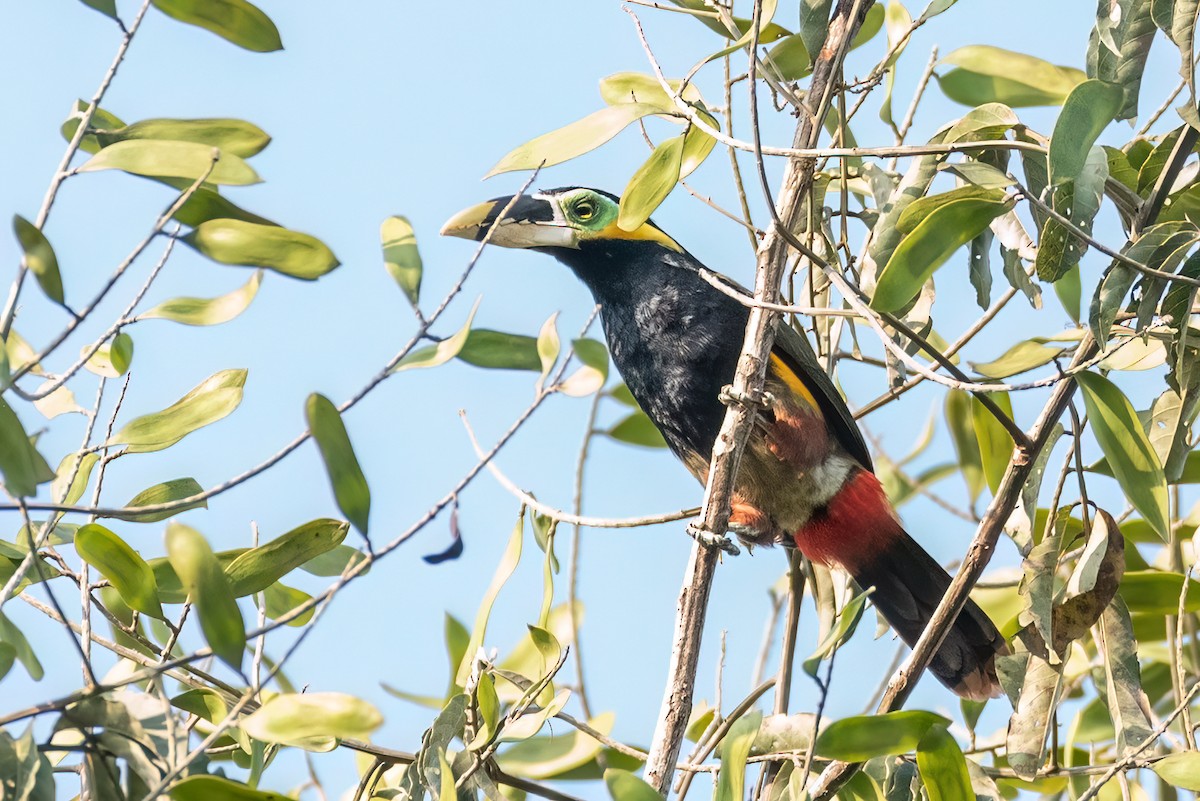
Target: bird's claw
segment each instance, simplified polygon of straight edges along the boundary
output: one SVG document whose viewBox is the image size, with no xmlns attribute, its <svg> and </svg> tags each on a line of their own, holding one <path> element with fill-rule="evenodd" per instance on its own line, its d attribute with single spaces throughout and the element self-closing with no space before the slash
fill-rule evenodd
<svg viewBox="0 0 1200 801">
<path fill-rule="evenodd" d="M 761 409 L 770 409 L 775 400 L 771 393 L 764 391 L 755 394 L 739 391 L 731 385 L 724 385 L 720 391 L 718 398 L 725 406 L 734 404 Z"/>
<path fill-rule="evenodd" d="M 687 534 L 704 547 L 716 548 L 731 556 L 736 556 L 740 554 L 740 549 L 732 540 L 724 536 L 719 536 L 697 523 L 690 523 L 687 527 Z"/>
</svg>

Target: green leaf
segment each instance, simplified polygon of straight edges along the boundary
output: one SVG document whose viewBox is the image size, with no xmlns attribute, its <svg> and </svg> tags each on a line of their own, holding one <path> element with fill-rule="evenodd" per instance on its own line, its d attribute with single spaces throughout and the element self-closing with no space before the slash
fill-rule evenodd
<svg viewBox="0 0 1200 801">
<path fill-rule="evenodd" d="M 16 649 L 11 645 L 4 642 L 0 642 L 0 680 L 7 676 L 16 660 Z"/>
<path fill-rule="evenodd" d="M 982 469 L 989 489 L 995 494 L 1012 457 L 1014 443 L 1008 431 L 978 399 L 972 396 L 971 401 L 972 419 L 981 458 Z M 989 395 L 999 408 L 1011 417 L 1012 413 L 1011 400 L 1006 393 L 993 393 Z"/>
<path fill-rule="evenodd" d="M 256 184 L 262 180 L 250 165 L 236 155 L 222 153 L 210 146 L 192 142 L 153 140 L 126 140 L 103 148 L 76 171 L 85 172 L 115 169 L 144 177 L 198 179 L 211 169 L 206 181 L 213 184 L 238 186 Z"/>
<path fill-rule="evenodd" d="M 352 567 L 367 559 L 366 555 L 353 547 L 342 544 L 312 559 L 300 567 L 306 572 L 319 577 L 332 577 L 339 576 Z M 370 571 L 368 567 L 362 574 Z"/>
<path fill-rule="evenodd" d="M 1081 390 L 1092 430 L 1124 493 L 1137 511 L 1149 522 L 1165 541 L 1170 535 L 1167 485 L 1162 465 L 1152 447 L 1134 410 L 1119 388 L 1107 379 L 1095 373 L 1083 372 L 1076 375 L 1075 379 Z"/>
<path fill-rule="evenodd" d="M 851 637 L 861 616 L 868 594 L 864 591 L 854 596 L 839 612 L 836 624 L 830 628 L 817 648 L 802 664 L 803 670 L 810 676 L 815 677 L 821 661 L 828 657 Z"/>
<path fill-rule="evenodd" d="M 1109 3 L 1097 4 L 1096 22 L 1090 34 L 1086 54 L 1087 76 L 1121 85 L 1125 99 L 1116 118 L 1120 121 L 1137 117 L 1138 97 L 1146 60 L 1154 38 L 1154 23 L 1151 17 L 1151 0 L 1114 0 Z M 1185 64 L 1189 62 L 1192 50 L 1189 43 Z M 1175 4 L 1181 9 L 1186 6 L 1190 0 Z M 1160 5 L 1163 0 L 1155 0 L 1154 5 Z M 1194 28 L 1194 19 L 1188 27 Z"/>
<path fill-rule="evenodd" d="M 171 119 L 163 118 L 145 120 L 117 128 L 99 131 L 94 135 L 99 143 L 106 147 L 117 142 L 135 140 L 167 140 L 192 142 L 218 148 L 225 154 L 231 154 L 243 159 L 251 157 L 262 151 L 272 139 L 258 126 L 244 120 L 224 118 L 186 119 Z"/>
<path fill-rule="evenodd" d="M 344 541 L 349 527 L 346 522 L 323 518 L 308 522 L 260 546 L 246 551 L 236 558 L 225 570 L 234 597 L 241 597 L 265 590 L 292 571 L 340 545 Z"/>
<path fill-rule="evenodd" d="M 1200 791 L 1200 752 L 1184 752 L 1169 755 L 1153 763 L 1149 766 L 1160 778 L 1173 786 L 1192 791 Z"/>
<path fill-rule="evenodd" d="M 1011 201 L 982 198 L 962 198 L 934 208 L 898 245 L 881 271 L 870 306 L 878 311 L 891 312 L 899 310 L 918 294 L 925 283 L 940 266 L 959 248 L 969 242 L 986 229 L 991 221 L 1012 208 Z"/>
<path fill-rule="evenodd" d="M 182 238 L 184 242 L 209 258 L 223 264 L 266 268 L 285 275 L 304 280 L 315 280 L 338 267 L 340 263 L 332 251 L 320 240 L 307 234 L 272 225 L 266 225 L 230 219 L 217 219 L 204 222 Z"/>
<path fill-rule="evenodd" d="M 975 433 L 971 408 L 972 397 L 965 392 L 954 390 L 946 394 L 945 415 L 957 458 L 972 504 L 977 500 L 986 484 L 984 476 L 978 440 Z"/>
<path fill-rule="evenodd" d="M 129 607 L 156 618 L 165 619 L 158 595 L 154 573 L 146 562 L 139 554 L 114 532 L 97 524 L 86 524 L 75 533 L 74 543 L 79 556 L 92 565 L 109 581 Z"/>
<path fill-rule="evenodd" d="M 339 508 L 364 537 L 368 532 L 368 521 L 370 509 L 370 491 L 338 410 L 330 400 L 320 394 L 312 393 L 306 403 L 306 418 L 309 429 L 320 451 Z"/>
<path fill-rule="evenodd" d="M 206 379 L 169 407 L 161 411 L 139 417 L 129 422 L 109 440 L 108 444 L 125 444 L 129 453 L 142 453 L 158 451 L 170 447 L 192 432 L 218 421 L 232 413 L 241 402 L 247 371 L 243 369 L 231 369 L 218 372 Z"/>
<path fill-rule="evenodd" d="M 825 41 L 829 25 L 832 0 L 800 0 L 800 35 L 809 53 L 819 53 Z"/>
<path fill-rule="evenodd" d="M 204 537 L 192 528 L 173 522 L 168 525 L 166 535 L 166 547 L 170 563 L 196 609 L 205 638 L 214 653 L 236 671 L 240 671 L 246 641 L 244 621 L 221 566 Z"/>
<path fill-rule="evenodd" d="M 296 608 L 311 601 L 313 597 L 307 593 L 276 581 L 264 590 L 264 614 L 273 621 L 289 613 Z M 287 625 L 295 627 L 303 626 L 311 620 L 316 610 L 314 606 L 310 608 L 288 621 Z"/>
<path fill-rule="evenodd" d="M 624 105 L 632 103 L 657 106 L 661 113 L 674 113 L 675 107 L 670 95 L 663 89 L 656 76 L 629 71 L 615 73 L 605 77 L 599 83 L 599 89 L 602 99 L 610 106 Z M 684 90 L 682 99 L 696 104 L 702 101 L 701 95 L 694 83 L 689 83 Z M 677 92 L 682 82 L 678 80 L 668 80 L 668 84 Z"/>
<path fill-rule="evenodd" d="M 381 226 L 381 240 L 386 269 L 409 300 L 414 306 L 418 303 L 423 267 L 414 231 L 408 219 L 402 216 L 393 216 L 386 219 Z"/>
<path fill-rule="evenodd" d="M 227 716 L 228 708 L 223 697 L 217 691 L 207 688 L 196 688 L 185 692 L 171 699 L 171 705 L 178 709 L 185 711 L 211 723 L 219 722 Z"/>
<path fill-rule="evenodd" d="M 535 169 L 541 166 L 551 166 L 579 156 L 596 148 L 608 141 L 627 126 L 641 118 L 661 111 L 660 106 L 644 103 L 627 103 L 607 107 L 575 122 L 529 141 L 504 156 L 484 177 L 488 178 L 504 172 Z"/>
<path fill-rule="evenodd" d="M 470 328 L 480 303 L 480 298 L 474 304 L 464 324 L 455 334 L 442 340 L 435 345 L 415 350 L 406 355 L 394 368 L 394 372 L 415 368 L 426 368 L 437 367 L 450 361 L 462 351 L 470 334 Z"/>
<path fill-rule="evenodd" d="M 947 192 L 916 199 L 904 209 L 895 222 L 897 229 L 904 234 L 909 234 L 922 222 L 932 214 L 952 203 L 963 200 L 980 200 L 998 202 L 1004 199 L 1003 190 L 983 189 L 973 186 L 963 186 Z"/>
<path fill-rule="evenodd" d="M 13 220 L 14 233 L 23 251 L 25 263 L 34 276 L 42 290 L 50 299 L 60 304 L 64 304 L 64 291 L 60 272 L 55 252 L 41 230 L 20 215 L 14 215 Z"/>
<path fill-rule="evenodd" d="M 240 207 L 220 194 L 215 188 L 201 186 L 181 205 L 174 215 L 174 219 L 186 225 L 194 228 L 207 221 L 217 219 L 232 219 L 267 225 L 277 225 L 270 220 Z M 176 188 L 185 189 L 190 186 L 190 182 L 173 179 L 159 179 L 171 185 L 184 184 Z"/>
<path fill-rule="evenodd" d="M 124 505 L 128 508 L 156 505 L 178 501 L 202 493 L 203 489 L 195 479 L 189 477 L 165 482 L 157 484 L 142 491 Z M 202 499 L 172 510 L 140 513 L 134 511 L 111 515 L 115 518 L 132 522 L 156 522 L 195 508 L 207 508 L 207 501 Z"/>
<path fill-rule="evenodd" d="M 765 44 L 791 34 L 788 30 L 773 22 L 761 24 L 760 44 Z M 694 16 L 696 20 L 720 36 L 727 39 L 731 37 L 731 32 L 720 19 L 710 16 Z M 711 11 L 705 0 L 670 0 L 675 5 L 695 11 Z M 751 20 L 733 16 L 733 22 L 740 34 L 744 34 L 750 28 Z"/>
<path fill-rule="evenodd" d="M 334 692 L 281 694 L 271 699 L 240 723 L 241 727 L 253 738 L 266 742 L 305 747 L 312 738 L 366 738 L 384 722 L 382 716 L 374 706 L 363 700 L 347 694 Z"/>
<path fill-rule="evenodd" d="M 470 331 L 464 344 L 457 356 L 460 360 L 481 368 L 539 371 L 543 368 L 537 350 L 537 340 L 532 337 L 516 334 L 512 334 L 481 328 Z"/>
<path fill-rule="evenodd" d="M 41 468 L 44 462 L 27 436 L 19 419 L 5 400 L 0 396 L 0 474 L 3 478 L 6 491 L 14 497 L 30 496 L 35 494 L 38 484 L 54 479 L 53 471 L 49 477 L 43 474 Z"/>
<path fill-rule="evenodd" d="M 972 45 L 955 50 L 938 62 L 958 67 L 939 77 L 941 89 L 951 99 L 967 105 L 976 106 L 990 102 L 997 102 L 1016 107 L 1051 105 L 1060 105 L 1075 86 L 1085 80 L 1087 76 L 1079 70 L 1055 65 L 1035 57 L 990 46 Z"/>
<path fill-rule="evenodd" d="M 1044 344 L 1036 339 L 1020 341 L 1011 347 L 997 359 L 983 363 L 969 362 L 973 370 L 982 376 L 993 379 L 1000 379 L 1026 372 L 1046 364 L 1062 353 L 1063 345 L 1056 345 Z"/>
<path fill-rule="evenodd" d="M 76 101 L 71 113 L 61 126 L 60 133 L 65 141 L 70 142 L 73 138 L 84 115 L 92 105 L 87 101 L 81 99 Z M 90 130 L 105 130 L 123 127 L 125 123 L 119 118 L 102 108 L 97 108 L 91 118 L 89 125 Z M 79 148 L 86 153 L 93 154 L 99 151 L 101 147 L 94 134 L 89 133 L 82 138 Z"/>
<path fill-rule="evenodd" d="M 1015 181 L 1002 171 L 991 165 L 984 162 L 969 159 L 961 162 L 941 165 L 938 170 L 951 173 L 976 187 L 984 189 L 1005 189 L 1015 185 Z"/>
<path fill-rule="evenodd" d="M 1137 240 L 1125 245 L 1120 252 L 1135 261 L 1161 269 L 1174 270 L 1175 265 L 1185 256 L 1198 237 L 1196 228 L 1189 223 L 1176 221 L 1156 224 L 1147 228 Z M 1126 295 L 1139 275 L 1135 269 L 1115 259 L 1096 289 L 1089 310 L 1089 325 L 1098 342 L 1106 343 L 1111 336 L 1111 327 L 1123 305 Z"/>
<path fill-rule="evenodd" d="M 1050 198 L 1053 208 L 1084 232 L 1091 232 L 1094 219 L 1101 206 L 1105 184 L 1108 177 L 1108 164 L 1102 148 L 1093 147 L 1086 155 L 1081 172 L 1072 179 L 1054 188 Z M 1087 244 L 1065 225 L 1047 214 L 1034 212 L 1041 229 L 1036 259 L 1037 275 L 1044 280 L 1054 282 L 1061 298 L 1065 287 L 1057 286 L 1067 274 L 1077 267 L 1082 256 L 1086 252 Z M 1079 302 L 1075 300 L 1073 320 L 1079 317 Z"/>
<path fill-rule="evenodd" d="M 815 745 L 815 753 L 823 757 L 851 762 L 863 762 L 877 756 L 903 754 L 915 749 L 929 730 L 936 725 L 947 726 L 950 721 L 938 715 L 925 711 L 904 710 L 880 715 L 852 716 L 833 721 L 818 735 Z"/>
<path fill-rule="evenodd" d="M 1127 571 L 1122 580 L 1119 592 L 1132 612 L 1159 616 L 1176 614 L 1178 610 L 1179 600 L 1183 587 L 1184 575 L 1177 573 L 1155 570 Z M 1185 611 L 1190 613 L 1200 611 L 1200 582 L 1189 578 Z"/>
<path fill-rule="evenodd" d="M 92 470 L 99 460 L 99 454 L 92 452 L 81 455 L 77 453 L 67 454 L 60 463 L 51 492 L 57 502 L 69 505 L 74 504 L 81 498 L 87 487 Z M 70 485 L 66 484 L 70 478 Z"/>
<path fill-rule="evenodd" d="M 710 62 L 741 49 L 753 43 L 756 36 L 752 19 L 746 21 L 745 26 L 737 22 L 741 34 L 735 41 L 708 57 L 705 61 Z M 765 44 L 768 40 L 763 39 L 763 33 L 771 25 L 771 21 L 777 9 L 778 0 L 761 0 L 759 13 L 758 38 L 758 44 Z"/>
<path fill-rule="evenodd" d="M 1096 80 L 1087 80 L 1074 87 L 1066 99 L 1055 125 L 1049 148 L 1049 161 L 1050 181 L 1052 185 L 1075 180 L 1082 171 L 1089 151 L 1101 133 L 1120 111 L 1123 100 L 1122 88 L 1114 84 Z"/>
<path fill-rule="evenodd" d="M 745 797 L 745 780 L 746 764 L 749 753 L 762 722 L 762 713 L 754 710 L 736 721 L 730 728 L 720 745 L 720 754 L 721 766 L 715 792 L 713 797 L 714 801 L 739 801 Z"/>
<path fill-rule="evenodd" d="M 164 319 L 191 326 L 205 326 L 221 324 L 233 320 L 247 309 L 256 296 L 262 281 L 263 270 L 257 270 L 245 285 L 227 294 L 213 298 L 178 297 L 167 300 L 139 315 L 138 319 Z"/>
<path fill-rule="evenodd" d="M 468 644 L 455 671 L 454 680 L 455 687 L 463 687 L 470 675 L 476 655 L 484 640 L 493 605 L 500 591 L 514 572 L 521 557 L 524 526 L 524 508 L 518 519 L 510 536 L 508 544 L 480 604 Z"/>
<path fill-rule="evenodd" d="M 181 22 L 203 28 L 242 48 L 256 52 L 270 52 L 283 49 L 278 30 L 269 17 L 261 10 L 245 0 L 152 0 L 154 6 L 167 15 Z"/>
<path fill-rule="evenodd" d="M 80 0 L 87 6 L 99 12 L 112 19 L 117 20 L 119 19 L 117 12 L 115 0 Z"/>
<path fill-rule="evenodd" d="M 15 653 L 16 660 L 20 662 L 30 677 L 35 681 L 40 681 L 44 675 L 44 670 L 24 633 L 0 610 L 0 643 L 6 644 L 12 648 Z"/>
<path fill-rule="evenodd" d="M 177 782 L 169 788 L 168 794 L 172 801 L 290 801 L 290 796 L 254 789 L 245 784 L 221 776 L 196 774 L 185 778 Z"/>
<path fill-rule="evenodd" d="M 611 798 L 615 801 L 661 801 L 662 796 L 649 784 L 629 771 L 610 768 L 604 771 L 604 780 Z"/>
<path fill-rule="evenodd" d="M 646 222 L 654 211 L 669 194 L 679 180 L 685 140 L 685 136 L 681 135 L 665 140 L 656 147 L 648 159 L 635 173 L 626 187 L 621 199 L 617 224 L 622 231 L 634 231 Z"/>
<path fill-rule="evenodd" d="M 931 801 L 976 801 L 965 757 L 957 742 L 944 726 L 934 724 L 921 738 L 917 746 L 916 759 L 921 778 Z"/>
<path fill-rule="evenodd" d="M 617 423 L 605 433 L 609 436 L 618 441 L 650 448 L 666 448 L 666 442 L 662 434 L 646 414 L 640 410 L 635 410 Z"/>
<path fill-rule="evenodd" d="M 115 335 L 112 339 L 101 346 L 88 358 L 85 367 L 94 374 L 109 378 L 116 378 L 127 372 L 132 362 L 134 347 L 133 339 L 127 334 L 123 332 Z"/>
</svg>

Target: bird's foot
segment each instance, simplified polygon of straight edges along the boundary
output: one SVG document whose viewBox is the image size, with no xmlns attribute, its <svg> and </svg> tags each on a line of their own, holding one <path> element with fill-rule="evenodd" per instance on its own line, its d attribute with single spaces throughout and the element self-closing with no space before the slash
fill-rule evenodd
<svg viewBox="0 0 1200 801">
<path fill-rule="evenodd" d="M 711 548 L 716 548 L 729 555 L 736 556 L 740 554 L 740 548 L 726 536 L 719 536 L 696 522 L 687 524 L 687 533 L 701 545 Z"/>
<path fill-rule="evenodd" d="M 771 408 L 774 403 L 775 399 L 769 392 L 763 391 L 756 394 L 744 392 L 736 389 L 731 385 L 724 385 L 720 391 L 718 397 L 721 402 L 726 405 L 738 404 L 747 407 L 766 410 Z"/>
</svg>

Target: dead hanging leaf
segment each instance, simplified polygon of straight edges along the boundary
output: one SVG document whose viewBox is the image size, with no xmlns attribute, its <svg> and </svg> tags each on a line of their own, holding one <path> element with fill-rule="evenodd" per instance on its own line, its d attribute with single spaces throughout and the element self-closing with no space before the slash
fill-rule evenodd
<svg viewBox="0 0 1200 801">
<path fill-rule="evenodd" d="M 1094 518 L 1091 535 L 1067 589 L 1078 586 L 1079 594 L 1069 598 L 1056 606 L 1053 616 L 1053 644 L 1056 653 L 1064 654 L 1069 643 L 1086 635 L 1089 629 L 1098 621 L 1117 593 L 1125 568 L 1124 539 L 1115 521 L 1108 512 L 1098 509 Z"/>
<path fill-rule="evenodd" d="M 1067 597 L 1053 605 L 1050 616 L 1051 649 L 1047 647 L 1043 626 L 1031 623 L 1017 634 L 1017 653 L 999 658 L 996 663 L 1002 684 L 1014 702 L 1014 712 L 1009 721 L 1007 744 L 1009 763 L 1020 778 L 1032 779 L 1040 768 L 1045 754 L 1045 741 L 1061 692 L 1065 656 L 1070 643 L 1084 636 L 1103 616 L 1115 597 L 1125 570 L 1124 539 L 1114 519 L 1104 510 L 1096 509 L 1087 543 L 1066 586 Z M 1045 568 L 1052 580 L 1057 563 L 1048 561 Z M 1130 739 L 1138 738 L 1138 729 L 1133 725 Z M 1124 682 L 1121 687 L 1128 690 L 1129 682 Z"/>
</svg>

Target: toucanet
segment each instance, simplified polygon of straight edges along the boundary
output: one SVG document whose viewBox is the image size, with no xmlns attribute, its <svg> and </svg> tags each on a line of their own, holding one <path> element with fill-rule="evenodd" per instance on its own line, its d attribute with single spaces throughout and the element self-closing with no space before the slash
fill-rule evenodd
<svg viewBox="0 0 1200 801">
<path fill-rule="evenodd" d="M 747 306 L 713 287 L 700 273 L 707 268 L 651 221 L 629 232 L 618 225 L 619 197 L 593 189 L 573 187 L 494 199 L 462 211 L 446 223 L 441 234 L 481 241 L 490 231 L 490 244 L 543 251 L 567 265 L 590 290 L 597 302 L 612 359 L 637 402 L 662 433 L 671 450 L 697 479 L 704 483 L 713 446 L 726 411 L 721 392 L 733 379 L 748 318 Z M 870 453 L 849 409 L 802 333 L 780 324 L 768 364 L 764 397 L 735 482 L 730 528 L 746 544 L 795 546 L 811 561 L 844 569 L 861 588 L 873 587 L 872 602 L 905 642 L 913 646 L 951 581 L 945 569 L 906 533 L 873 471 Z M 960 697 L 982 699 L 1000 694 L 994 657 L 1007 652 L 1006 642 L 978 605 L 968 601 L 930 665 L 930 670 Z"/>
</svg>

